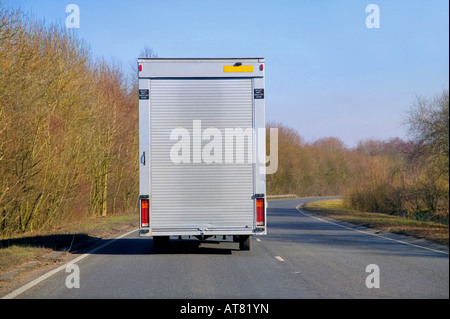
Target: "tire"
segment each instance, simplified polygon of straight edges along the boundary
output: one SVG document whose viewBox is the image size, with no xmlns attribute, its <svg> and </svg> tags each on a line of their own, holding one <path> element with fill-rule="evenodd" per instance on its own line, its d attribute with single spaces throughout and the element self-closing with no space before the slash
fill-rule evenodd
<svg viewBox="0 0 450 319">
<path fill-rule="evenodd" d="M 166 245 L 169 241 L 169 237 L 167 236 L 154 236 L 153 239 L 153 247 L 154 251 L 158 252 L 163 251 Z"/>
<path fill-rule="evenodd" d="M 239 246 L 240 250 L 247 251 L 249 251 L 251 248 L 251 236 L 249 235 L 240 235 L 239 238 Z"/>
</svg>

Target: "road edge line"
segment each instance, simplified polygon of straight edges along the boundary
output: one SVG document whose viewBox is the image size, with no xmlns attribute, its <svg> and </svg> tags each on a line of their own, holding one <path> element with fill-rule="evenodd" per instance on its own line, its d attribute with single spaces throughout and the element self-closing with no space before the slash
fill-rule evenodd
<svg viewBox="0 0 450 319">
<path fill-rule="evenodd" d="M 418 248 L 420 248 L 431 251 L 443 254 L 449 255 L 449 252 L 444 251 L 422 246 L 404 241 L 396 239 L 385 237 L 381 235 L 368 232 L 357 229 L 340 224 L 336 223 L 314 216 L 311 214 L 306 213 L 301 209 L 302 204 L 301 204 L 296 207 L 297 211 L 302 214 L 320 221 L 338 226 L 342 227 L 343 228 L 370 235 L 388 240 L 407 245 Z"/>
<path fill-rule="evenodd" d="M 133 228 L 133 230 L 119 236 L 115 238 L 110 239 L 105 243 L 99 246 L 94 248 L 88 252 L 68 262 L 63 265 L 56 268 L 44 274 L 21 287 L 6 295 L 0 298 L 1 299 L 13 299 L 43 281 L 49 278 L 55 274 L 66 268 L 69 264 L 74 264 L 91 255 L 97 251 L 104 248 L 118 240 L 138 230 Z"/>
</svg>

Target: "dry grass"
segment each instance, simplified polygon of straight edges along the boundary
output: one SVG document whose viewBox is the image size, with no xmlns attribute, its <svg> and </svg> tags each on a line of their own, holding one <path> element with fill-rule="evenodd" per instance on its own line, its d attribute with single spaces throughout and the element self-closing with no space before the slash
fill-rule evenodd
<svg viewBox="0 0 450 319">
<path fill-rule="evenodd" d="M 38 259 L 42 256 L 51 253 L 52 249 L 41 247 L 36 247 L 12 245 L 6 248 L 0 249 L 0 273 L 14 268 L 14 265 L 20 265 L 26 262 Z"/>
<path fill-rule="evenodd" d="M 429 240 L 444 245 L 449 246 L 449 226 L 431 222 L 426 222 L 413 220 L 398 216 L 380 213 L 363 212 L 347 209 L 343 205 L 342 199 L 327 200 L 312 202 L 305 204 L 304 208 L 308 210 L 334 219 L 368 227 L 383 231 L 412 236 Z"/>
</svg>

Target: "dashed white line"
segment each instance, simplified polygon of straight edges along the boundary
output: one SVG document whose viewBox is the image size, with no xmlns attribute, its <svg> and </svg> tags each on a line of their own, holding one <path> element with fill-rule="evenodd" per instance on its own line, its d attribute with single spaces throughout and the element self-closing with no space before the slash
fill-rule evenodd
<svg viewBox="0 0 450 319">
<path fill-rule="evenodd" d="M 284 262 L 285 261 L 282 257 L 278 256 L 275 256 L 275 260 L 276 259 L 279 261 Z"/>
</svg>

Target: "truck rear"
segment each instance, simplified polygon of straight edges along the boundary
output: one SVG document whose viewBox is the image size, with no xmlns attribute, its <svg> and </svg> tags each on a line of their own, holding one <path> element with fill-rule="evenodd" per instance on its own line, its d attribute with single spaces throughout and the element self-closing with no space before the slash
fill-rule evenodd
<svg viewBox="0 0 450 319">
<path fill-rule="evenodd" d="M 203 240 L 213 237 L 219 239 L 231 239 L 239 244 L 240 249 L 249 251 L 252 235 L 265 235 L 267 231 L 266 219 L 265 144 L 264 58 L 204 59 L 181 59 L 143 58 L 138 60 L 139 70 L 139 149 L 140 155 L 139 176 L 140 236 L 152 236 L 154 248 L 159 251 L 173 235 L 178 239 L 193 238 Z"/>
</svg>

